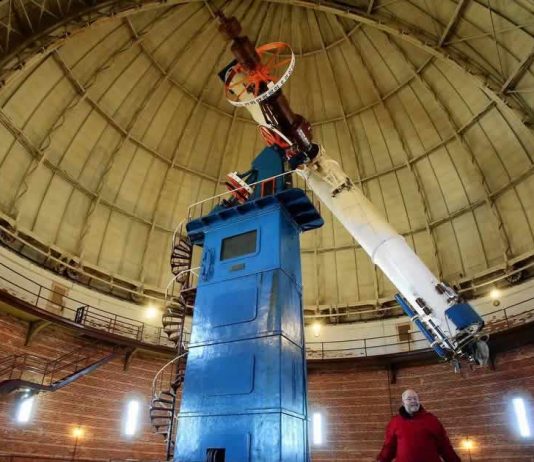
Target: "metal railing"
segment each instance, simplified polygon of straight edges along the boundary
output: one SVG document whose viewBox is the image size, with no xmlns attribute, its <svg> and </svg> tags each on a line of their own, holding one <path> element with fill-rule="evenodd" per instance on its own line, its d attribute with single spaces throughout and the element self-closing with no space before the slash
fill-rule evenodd
<svg viewBox="0 0 534 462">
<path fill-rule="evenodd" d="M 0 288 L 31 305 L 75 322 L 77 313 L 81 321 L 80 324 L 151 344 L 175 347 L 160 327 L 152 326 L 136 320 L 97 308 L 41 285 L 1 263 L 0 267 L 8 270 L 13 277 L 11 281 L 0 275 Z M 427 348 L 428 344 L 419 332 L 410 332 L 410 340 L 399 341 L 399 336 L 395 335 L 324 342 L 307 342 L 307 354 L 310 359 L 320 358 L 325 359 L 337 357 L 358 357 L 409 351 Z M 534 297 L 495 311 L 482 315 L 487 325 L 486 329 L 491 333 L 505 330 L 519 323 L 528 322 L 534 318 Z M 61 296 L 64 303 L 58 304 L 53 300 L 54 294 Z M 192 278 L 199 276 L 195 273 L 197 268 L 190 269 Z M 17 278 L 32 289 L 15 282 Z M 185 333 L 185 342 L 189 340 L 189 333 Z M 177 289 L 168 287 L 172 293 Z"/>
<path fill-rule="evenodd" d="M 157 398 L 159 392 L 167 387 L 171 381 L 175 378 L 178 366 L 179 361 L 187 355 L 187 351 L 175 357 L 164 365 L 160 369 L 156 374 L 153 379 L 152 385 L 152 389 L 151 393 L 153 398 Z"/>
<path fill-rule="evenodd" d="M 408 337 L 406 340 L 400 340 L 399 334 L 324 342 L 306 342 L 306 353 L 308 359 L 328 359 L 352 357 L 365 357 L 415 351 L 429 348 L 429 343 L 419 331 L 410 331 L 401 335 Z M 526 323 L 534 322 L 534 297 L 532 297 L 504 308 L 481 315 L 486 323 L 483 332 L 490 334 L 501 332 Z"/>
<path fill-rule="evenodd" d="M 88 305 L 84 305 L 76 309 L 75 322 L 87 326 L 107 331 L 119 335 L 132 338 L 141 341 L 143 340 L 144 323 L 127 318 L 98 309 Z"/>
<path fill-rule="evenodd" d="M 202 216 L 210 212 L 214 208 L 222 203 L 227 198 L 232 196 L 232 191 L 225 191 L 225 192 L 215 195 L 189 205 L 187 212 L 187 220 L 188 222 L 194 219 Z M 258 186 L 270 183 L 279 178 L 290 176 L 294 179 L 293 174 L 297 171 L 291 170 L 278 175 L 249 184 L 246 186 L 254 189 Z M 234 191 L 245 189 L 247 188 L 244 187 L 234 189 Z M 308 190 L 306 193 L 313 194 L 313 192 Z"/>
<path fill-rule="evenodd" d="M 117 335 L 137 340 L 146 343 L 164 346 L 174 346 L 160 327 L 156 327 L 128 317 L 120 315 L 95 307 L 66 295 L 62 292 L 57 292 L 30 279 L 0 262 L 0 269 L 9 275 L 9 279 L 0 273 L 0 289 L 29 304 L 34 307 L 85 326 L 104 331 Z"/>
<path fill-rule="evenodd" d="M 13 380 L 23 380 L 45 386 L 50 386 L 88 367 L 105 356 L 113 355 L 113 351 L 99 348 L 94 345 L 85 345 L 62 355 L 55 359 L 52 359 L 28 353 L 8 356 L 0 359 L 0 381 Z"/>
</svg>

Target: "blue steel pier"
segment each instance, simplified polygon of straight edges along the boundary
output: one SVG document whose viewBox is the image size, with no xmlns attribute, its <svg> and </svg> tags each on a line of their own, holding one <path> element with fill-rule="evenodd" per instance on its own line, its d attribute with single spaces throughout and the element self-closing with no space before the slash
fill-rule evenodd
<svg viewBox="0 0 534 462">
<path fill-rule="evenodd" d="M 192 243 L 203 247 L 200 273 L 184 384 L 180 409 L 174 462 L 308 462 L 307 397 L 299 233 L 322 226 L 323 219 L 301 189 L 287 188 L 280 177 L 269 188 L 258 188 L 247 202 L 231 208 L 219 208 L 207 215 L 188 223 L 187 230 Z"/>
</svg>

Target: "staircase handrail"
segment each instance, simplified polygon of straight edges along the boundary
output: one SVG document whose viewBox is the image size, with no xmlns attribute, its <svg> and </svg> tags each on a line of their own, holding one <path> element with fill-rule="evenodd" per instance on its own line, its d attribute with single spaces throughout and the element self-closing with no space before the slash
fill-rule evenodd
<svg viewBox="0 0 534 462">
<path fill-rule="evenodd" d="M 176 244 L 176 238 L 177 234 L 182 235 L 182 228 L 186 220 L 187 219 L 184 219 L 180 221 L 173 232 L 171 244 L 171 256 Z"/>
<path fill-rule="evenodd" d="M 4 363 L 9 361 L 11 358 L 11 360 L 19 357 L 31 357 L 31 358 L 40 360 L 49 361 L 49 359 L 42 356 L 37 355 L 30 353 L 21 353 L 19 354 L 15 354 L 9 355 L 5 357 L 0 358 L 0 366 Z"/>
<path fill-rule="evenodd" d="M 86 350 L 94 351 L 96 345 L 92 344 L 85 344 L 66 353 L 65 353 L 57 358 L 50 360 L 51 359 L 48 360 L 49 364 L 57 364 L 73 356 L 74 355 L 79 355 L 81 351 L 82 352 Z M 98 348 L 97 351 L 101 351 Z"/>
<path fill-rule="evenodd" d="M 0 359 L 0 365 L 6 366 L 0 369 L 0 376 L 4 376 L 0 383 L 23 378 L 23 374 L 28 372 L 35 373 L 40 375 L 40 379 L 25 379 L 26 382 L 48 387 L 49 391 L 53 391 L 72 381 L 72 377 L 80 373 L 86 369 L 88 370 L 93 369 L 106 362 L 118 353 L 115 347 L 109 351 L 104 348 L 89 344 L 63 355 L 56 359 L 51 359 L 29 353 L 17 354 L 11 355 Z M 54 378 L 58 371 L 65 370 L 73 366 L 72 371 L 66 371 L 63 375 L 58 378 Z M 91 348 L 91 352 L 87 354 L 83 354 L 83 350 L 87 350 Z M 64 364 L 68 356 L 72 360 Z M 14 375 L 14 371 L 19 371 L 20 375 Z M 106 354 L 101 358 L 97 357 Z"/>
<path fill-rule="evenodd" d="M 97 351 L 92 354 L 89 354 L 83 357 L 77 357 L 72 361 L 68 363 L 58 366 L 51 370 L 47 371 L 47 374 L 51 374 L 52 379 L 53 375 L 60 371 L 65 370 L 74 365 L 74 369 L 72 373 L 74 373 L 84 368 L 83 364 L 88 360 L 96 356 Z M 83 366 L 79 366 L 80 363 Z M 98 353 L 102 353 L 101 351 Z"/>
<path fill-rule="evenodd" d="M 168 362 L 163 366 L 160 369 L 155 376 L 153 380 L 152 387 L 152 397 L 157 398 L 156 384 L 157 384 L 158 379 L 165 369 L 169 366 L 187 355 L 187 351 L 183 353 L 182 353 L 174 358 Z"/>
<path fill-rule="evenodd" d="M 201 268 L 199 265 L 198 267 L 190 268 L 189 269 L 180 271 L 177 275 L 172 277 L 169 281 L 166 287 L 165 292 L 165 300 L 166 302 L 169 298 L 169 289 L 173 283 L 177 283 L 181 285 L 182 287 L 187 286 L 186 282 L 189 282 L 189 278 L 190 274 L 193 274 L 198 277 L 198 272 Z M 186 273 L 190 273 L 184 283 L 179 283 L 178 278 Z M 189 288 L 194 288 L 192 287 L 186 287 Z"/>
<path fill-rule="evenodd" d="M 0 361 L 0 365 L 7 365 L 0 370 L 0 376 L 8 372 L 10 378 L 14 370 L 28 371 L 37 373 L 44 374 L 46 370 L 46 364 L 48 359 L 40 356 L 28 353 L 14 354 L 1 359 Z M 35 364 L 31 364 L 32 359 Z M 19 359 L 23 358 L 21 362 Z"/>
</svg>

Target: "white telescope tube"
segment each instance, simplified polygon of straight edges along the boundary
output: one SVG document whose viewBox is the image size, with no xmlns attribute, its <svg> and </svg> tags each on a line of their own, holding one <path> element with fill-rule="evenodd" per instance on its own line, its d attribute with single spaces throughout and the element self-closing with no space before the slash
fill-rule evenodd
<svg viewBox="0 0 534 462">
<path fill-rule="evenodd" d="M 425 265 L 401 236 L 382 218 L 373 205 L 354 184 L 350 181 L 337 162 L 328 158 L 322 152 L 310 166 L 305 166 L 297 172 L 302 176 L 313 191 L 368 254 L 372 260 L 385 274 L 414 309 L 421 320 L 426 322 L 437 338 L 444 340 L 447 348 L 447 339 L 451 339 L 457 332 L 456 325 L 447 321 L 445 310 L 454 304 L 448 301 L 450 294 L 437 292 L 436 287 L 440 282 Z M 424 310 L 421 301 L 432 311 Z M 439 328 L 434 330 L 433 325 Z"/>
</svg>

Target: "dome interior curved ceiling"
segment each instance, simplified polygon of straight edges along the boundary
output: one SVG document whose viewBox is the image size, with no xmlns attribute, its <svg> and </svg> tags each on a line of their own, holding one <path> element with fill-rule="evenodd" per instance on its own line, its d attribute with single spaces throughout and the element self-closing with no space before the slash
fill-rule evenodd
<svg viewBox="0 0 534 462">
<path fill-rule="evenodd" d="M 533 136 L 528 124 L 532 109 L 533 9 L 528 2 L 480 1 L 400 1 L 350 2 L 351 10 L 335 2 L 233 1 L 208 3 L 213 8 L 224 5 L 225 14 L 237 16 L 246 32 L 257 44 L 281 40 L 291 44 L 297 57 L 297 68 L 284 90 L 294 109 L 312 121 L 316 137 L 435 273 L 452 282 L 507 268 L 532 255 L 534 249 Z M 172 231 L 185 216 L 189 204 L 222 191 L 221 180 L 227 171 L 245 171 L 263 145 L 248 114 L 227 104 L 216 74 L 232 57 L 205 2 L 193 2 L 149 10 L 99 23 L 71 39 L 24 71 L 0 92 L 0 174 L 0 204 L 2 216 L 49 247 L 138 287 L 164 288 L 169 278 L 168 255 Z M 302 250 L 306 305 L 312 309 L 335 306 L 373 306 L 391 298 L 395 290 L 337 221 L 323 208 L 326 223 L 322 230 L 303 235 Z"/>
</svg>

